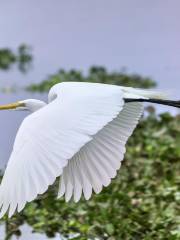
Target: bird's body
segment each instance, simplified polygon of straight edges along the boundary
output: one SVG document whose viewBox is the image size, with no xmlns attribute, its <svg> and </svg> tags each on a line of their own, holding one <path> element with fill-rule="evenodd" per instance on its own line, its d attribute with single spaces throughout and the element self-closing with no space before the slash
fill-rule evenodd
<svg viewBox="0 0 180 240">
<path fill-rule="evenodd" d="M 152 91 L 110 85 L 90 83 L 61 83 L 56 85 L 50 90 L 48 98 L 50 103 L 46 104 L 38 100 L 31 99 L 19 102 L 12 105 L 0 106 L 0 110 L 9 108 L 22 110 L 27 109 L 33 113 L 25 118 L 17 134 L 12 153 L 7 166 L 0 188 L 0 201 L 1 217 L 9 210 L 9 216 L 13 215 L 16 209 L 20 211 L 24 208 L 25 204 L 36 198 L 38 194 L 44 193 L 48 188 L 48 186 L 53 184 L 56 178 L 60 176 L 60 181 L 58 197 L 65 195 L 66 202 L 73 197 L 74 201 L 78 202 L 83 194 L 86 200 L 91 197 L 93 189 L 97 194 L 102 190 L 103 186 L 108 186 L 120 167 L 125 153 L 125 144 L 135 128 L 143 112 L 143 101 L 151 99 L 163 99 L 163 96 L 159 93 Z"/>
</svg>

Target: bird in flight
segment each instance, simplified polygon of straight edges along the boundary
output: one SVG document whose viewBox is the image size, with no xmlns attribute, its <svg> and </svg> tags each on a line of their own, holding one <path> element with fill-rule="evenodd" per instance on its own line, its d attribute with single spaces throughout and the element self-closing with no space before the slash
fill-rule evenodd
<svg viewBox="0 0 180 240">
<path fill-rule="evenodd" d="M 91 196 L 93 191 L 97 193 L 101 192 L 103 186 L 108 186 L 113 178 L 115 177 L 124 157 L 126 142 L 133 132 L 143 112 L 143 102 L 152 102 L 176 107 L 180 108 L 180 101 L 174 101 L 165 99 L 163 94 L 154 91 L 102 84 L 94 83 L 69 82 L 56 84 L 52 87 L 48 96 L 48 104 L 39 100 L 29 99 L 6 105 L 0 106 L 0 110 L 6 110 L 10 109 L 19 110 L 27 110 L 32 113 L 24 119 L 18 131 L 10 158 L 7 165 L 0 187 L 0 218 L 8 211 L 9 217 L 11 217 L 17 209 L 18 213 L 24 208 L 26 203 L 32 201 L 39 195 L 47 191 L 48 187 L 54 183 L 57 177 L 60 177 L 58 195 L 58 199 L 64 195 L 67 202 L 72 198 L 77 203 L 83 194 L 87 201 Z"/>
</svg>

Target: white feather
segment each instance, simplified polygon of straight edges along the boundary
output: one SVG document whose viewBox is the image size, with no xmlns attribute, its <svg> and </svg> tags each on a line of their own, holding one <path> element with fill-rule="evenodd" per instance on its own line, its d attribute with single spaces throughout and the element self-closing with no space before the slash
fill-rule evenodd
<svg viewBox="0 0 180 240">
<path fill-rule="evenodd" d="M 85 175 L 88 180 L 88 185 L 82 183 L 84 196 L 87 191 L 88 193 L 88 198 L 85 195 L 85 199 L 88 199 L 89 199 L 92 193 L 91 190 L 86 190 L 86 186 L 89 189 L 89 182 L 92 187 L 97 194 L 102 190 L 102 186 L 108 186 L 110 183 L 112 178 L 116 176 L 117 171 L 121 165 L 121 161 L 123 160 L 125 151 L 125 144 L 135 128 L 143 111 L 143 107 L 142 103 L 130 103 L 125 104 L 124 109 L 119 113 L 117 117 L 110 122 L 102 129 L 93 136 L 91 141 L 84 145 L 77 154 L 74 155 L 69 161 L 67 168 L 71 168 L 74 164 L 74 163 L 78 161 L 80 167 L 77 173 L 77 168 L 73 168 L 73 172 L 77 175 L 81 172 L 81 175 Z M 75 181 L 72 187 L 75 188 Z M 68 179 L 71 177 L 67 175 Z"/>
<path fill-rule="evenodd" d="M 88 162 L 89 155 L 84 150 L 84 158 L 87 162 L 79 163 L 79 170 L 76 167 L 73 173 L 75 179 L 72 185 L 72 171 L 67 166 L 69 160 L 86 144 L 93 139 L 91 138 L 116 117 L 122 109 L 124 104 L 122 90 L 118 87 L 98 84 L 78 83 L 61 83 L 52 88 L 49 95 L 49 99 L 53 101 L 39 110 L 33 113 L 24 120 L 17 134 L 11 156 L 0 187 L 0 198 L 1 216 L 3 216 L 9 208 L 9 215 L 12 216 L 18 205 L 18 212 L 25 206 L 26 202 L 29 202 L 36 198 L 38 194 L 43 194 L 59 175 L 63 174 L 61 185 L 59 191 L 59 196 L 65 195 L 66 201 L 69 201 L 73 194 L 75 194 L 75 201 L 78 201 L 81 195 L 82 189 L 88 200 L 92 191 L 91 185 L 97 193 L 102 190 L 102 184 L 106 185 L 110 183 L 105 172 L 101 172 L 99 168 L 100 162 L 96 163 L 92 156 L 91 163 Z M 81 172 L 81 183 L 78 179 L 78 171 L 82 171 L 80 166 L 87 170 L 87 182 L 85 179 L 85 174 Z"/>
</svg>

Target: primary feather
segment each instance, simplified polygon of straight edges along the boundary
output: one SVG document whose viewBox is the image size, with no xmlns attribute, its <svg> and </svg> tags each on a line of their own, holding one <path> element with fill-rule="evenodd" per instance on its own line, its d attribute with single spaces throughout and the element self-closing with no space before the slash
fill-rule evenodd
<svg viewBox="0 0 180 240">
<path fill-rule="evenodd" d="M 117 117 L 110 122 L 102 129 L 98 133 L 94 135 L 92 140 L 83 146 L 78 153 L 76 153 L 68 163 L 68 164 L 63 171 L 60 182 L 59 197 L 63 195 L 68 195 L 68 197 L 65 201 L 69 201 L 72 196 L 74 196 L 74 201 L 78 202 L 83 192 L 85 198 L 87 200 L 91 197 L 92 189 L 97 193 L 98 193 L 102 190 L 103 186 L 107 186 L 111 183 L 111 179 L 115 177 L 123 159 L 125 151 L 125 145 L 129 137 L 132 133 L 138 122 L 143 110 L 143 107 L 141 103 L 129 103 L 124 106 L 123 110 L 119 113 Z M 68 193 L 68 187 L 63 183 L 65 178 L 69 185 L 71 185 L 71 190 L 69 194 Z"/>
</svg>

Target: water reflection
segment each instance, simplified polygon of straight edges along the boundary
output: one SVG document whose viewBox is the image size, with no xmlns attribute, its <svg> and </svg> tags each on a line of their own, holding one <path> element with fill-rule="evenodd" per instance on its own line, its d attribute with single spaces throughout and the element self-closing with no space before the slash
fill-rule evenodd
<svg viewBox="0 0 180 240">
<path fill-rule="evenodd" d="M 27 225 L 24 225 L 20 227 L 21 232 L 22 234 L 20 238 L 15 236 L 12 237 L 11 240 L 33 240 L 31 239 L 36 240 L 44 240 L 48 239 L 45 234 L 36 233 L 32 233 L 32 228 Z M 4 226 L 1 225 L 0 228 L 0 240 L 4 240 L 5 234 L 5 230 Z M 66 239 L 59 234 L 57 234 L 56 237 L 50 239 L 53 240 L 64 240 Z"/>
</svg>

